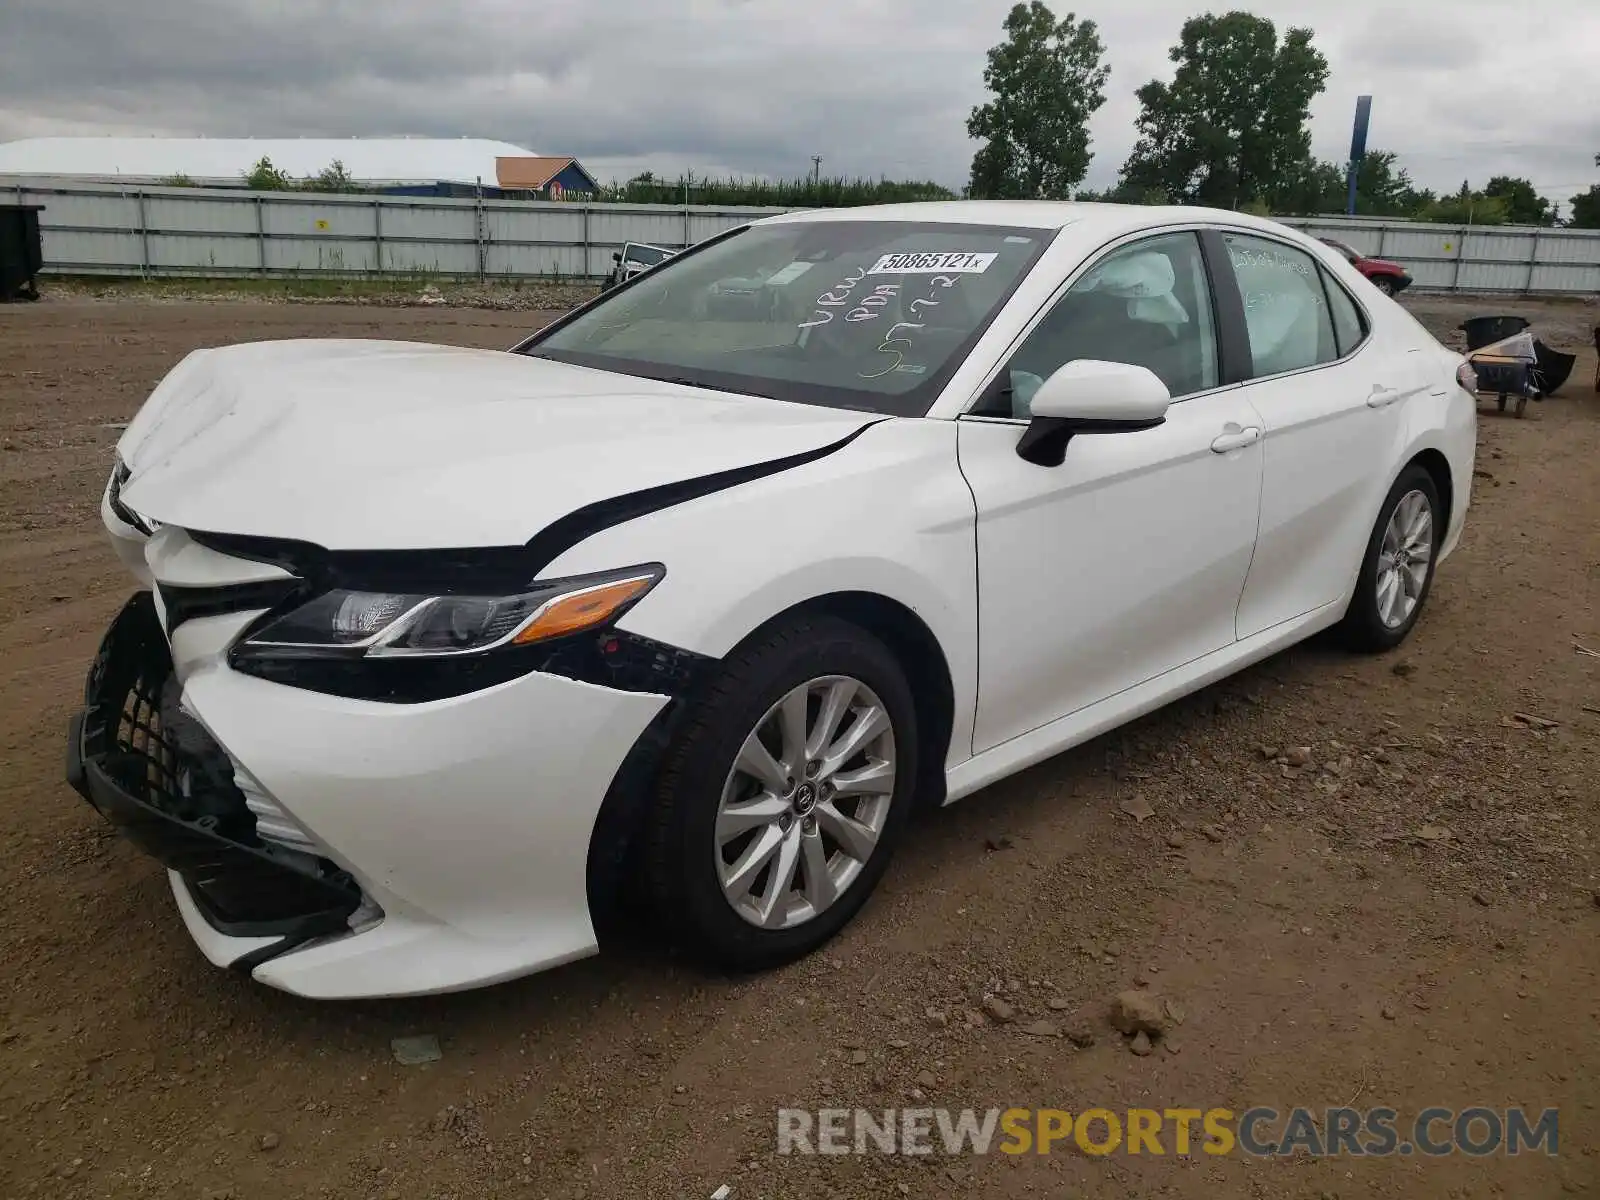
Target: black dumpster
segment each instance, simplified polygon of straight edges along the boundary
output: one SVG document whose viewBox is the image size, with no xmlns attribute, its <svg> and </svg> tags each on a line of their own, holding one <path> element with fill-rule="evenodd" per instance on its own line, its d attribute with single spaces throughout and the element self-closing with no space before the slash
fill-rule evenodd
<svg viewBox="0 0 1600 1200">
<path fill-rule="evenodd" d="M 1468 351 L 1477 350 L 1521 332 L 1529 327 L 1530 322 L 1523 317 L 1511 315 L 1498 315 L 1471 318 L 1462 323 L 1459 328 L 1466 334 Z"/>
<path fill-rule="evenodd" d="M 38 213 L 42 211 L 42 206 L 0 205 L 0 302 L 38 299 L 36 278 L 42 266 L 42 247 Z"/>
</svg>

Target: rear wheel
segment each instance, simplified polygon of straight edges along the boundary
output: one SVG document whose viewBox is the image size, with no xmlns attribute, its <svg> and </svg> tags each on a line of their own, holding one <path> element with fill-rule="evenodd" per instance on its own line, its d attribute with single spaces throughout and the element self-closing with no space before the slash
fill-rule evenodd
<svg viewBox="0 0 1600 1200">
<path fill-rule="evenodd" d="M 1442 515 L 1438 489 L 1430 473 L 1415 464 L 1404 471 L 1387 496 L 1370 539 L 1356 587 L 1340 629 L 1351 647 L 1367 651 L 1383 651 L 1399 645 L 1414 627 L 1430 590 L 1446 518 Z"/>
<path fill-rule="evenodd" d="M 918 748 L 914 705 L 903 673 L 888 649 L 860 628 L 829 616 L 790 622 L 730 658 L 667 758 L 649 832 L 649 877 L 657 912 L 685 946 L 717 964 L 736 969 L 758 969 L 800 957 L 834 936 L 861 907 L 883 874 L 912 807 Z"/>
</svg>

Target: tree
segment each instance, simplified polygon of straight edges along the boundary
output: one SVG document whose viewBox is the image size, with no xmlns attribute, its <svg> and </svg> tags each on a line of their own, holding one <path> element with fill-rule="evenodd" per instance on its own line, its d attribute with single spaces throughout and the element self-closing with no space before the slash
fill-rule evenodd
<svg viewBox="0 0 1600 1200">
<path fill-rule="evenodd" d="M 331 164 L 316 175 L 306 180 L 303 186 L 304 191 L 339 193 L 358 191 L 356 183 L 343 164 L 342 160 L 335 159 Z"/>
<path fill-rule="evenodd" d="M 1405 168 L 1397 166 L 1398 155 L 1387 151 L 1369 151 L 1363 158 L 1358 169 L 1356 212 L 1362 215 L 1387 216 L 1410 216 L 1436 199 L 1433 193 L 1416 187 Z"/>
<path fill-rule="evenodd" d="M 1600 184 L 1595 184 L 1586 192 L 1573 197 L 1571 202 L 1572 212 L 1568 222 L 1569 227 L 1585 229 L 1600 229 Z"/>
<path fill-rule="evenodd" d="M 1121 182 L 1113 187 L 1100 192 L 1089 190 L 1079 190 L 1074 197 L 1075 201 L 1158 206 L 1171 203 L 1170 198 L 1163 192 L 1158 189 L 1147 189 L 1132 187 Z"/>
<path fill-rule="evenodd" d="M 985 140 L 972 162 L 969 192 L 973 198 L 1067 199 L 1084 178 L 1092 157 L 1087 122 L 1102 105 L 1109 68 L 1101 62 L 1104 48 L 1093 20 L 1078 21 L 1073 13 L 1058 21 L 1042 0 L 1015 4 L 1004 21 L 1005 41 L 989 50 L 984 81 L 994 99 L 972 110 L 967 125 L 969 137 Z"/>
<path fill-rule="evenodd" d="M 1280 177 L 1274 190 L 1274 211 L 1287 214 L 1311 215 L 1344 212 L 1346 196 L 1346 178 L 1344 170 L 1335 163 L 1309 159 L 1288 170 Z"/>
<path fill-rule="evenodd" d="M 1600 182 L 1589 188 L 1587 192 L 1574 196 L 1571 202 L 1572 214 L 1568 221 L 1569 227 L 1588 229 L 1600 229 Z M 1595 166 L 1600 168 L 1600 153 L 1595 156 Z"/>
<path fill-rule="evenodd" d="M 1550 226 L 1554 224 L 1554 206 L 1538 194 L 1531 182 L 1526 179 L 1495 175 L 1483 189 L 1483 196 L 1505 199 L 1508 221 L 1513 224 Z"/>
<path fill-rule="evenodd" d="M 244 176 L 245 186 L 252 190 L 293 190 L 294 184 L 287 175 L 276 168 L 268 157 L 263 156 Z"/>
<path fill-rule="evenodd" d="M 1309 112 L 1311 100 L 1324 89 L 1329 69 L 1324 56 L 1312 46 L 1312 30 L 1291 27 L 1280 42 L 1273 21 L 1236 10 L 1220 16 L 1209 14 L 1187 20 L 1168 57 L 1177 65 L 1171 84 L 1152 80 L 1136 93 L 1141 104 L 1136 145 L 1122 172 L 1125 183 L 1164 191 L 1181 202 L 1232 208 L 1257 199 L 1279 208 L 1284 190 L 1303 183 L 1310 172 Z"/>
<path fill-rule="evenodd" d="M 1503 225 L 1508 221 L 1509 205 L 1503 196 L 1489 196 L 1471 189 L 1468 182 L 1463 181 L 1460 189 L 1453 195 L 1439 198 L 1416 214 L 1419 220 L 1443 224 L 1470 225 Z"/>
</svg>

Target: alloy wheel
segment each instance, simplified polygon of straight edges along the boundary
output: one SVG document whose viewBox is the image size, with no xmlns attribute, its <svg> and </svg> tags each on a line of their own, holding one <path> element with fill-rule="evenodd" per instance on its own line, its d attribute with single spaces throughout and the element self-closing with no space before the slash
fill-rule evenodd
<svg viewBox="0 0 1600 1200">
<path fill-rule="evenodd" d="M 724 896 L 741 918 L 762 929 L 789 929 L 811 920 L 832 906 L 857 879 L 876 850 L 887 825 L 894 796 L 897 765 L 894 727 L 887 708 L 869 686 L 850 676 L 831 675 L 813 679 L 790 690 L 749 730 L 723 786 L 715 826 L 716 864 Z"/>
<path fill-rule="evenodd" d="M 1379 617 L 1387 628 L 1396 629 L 1406 624 L 1415 611 L 1427 583 L 1433 557 L 1433 510 L 1428 498 L 1421 490 L 1411 490 L 1401 497 L 1391 514 L 1379 548 L 1376 576 L 1376 598 Z"/>
</svg>

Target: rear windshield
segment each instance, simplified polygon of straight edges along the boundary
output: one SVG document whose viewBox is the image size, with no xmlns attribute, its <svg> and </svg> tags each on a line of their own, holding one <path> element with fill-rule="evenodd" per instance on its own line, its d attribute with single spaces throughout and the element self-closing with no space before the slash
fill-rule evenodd
<svg viewBox="0 0 1600 1200">
<path fill-rule="evenodd" d="M 826 220 L 752 226 L 674 258 L 522 347 L 530 355 L 627 374 L 786 400 L 905 416 L 922 415 L 1043 251 L 1055 230 L 911 222 Z"/>
</svg>

